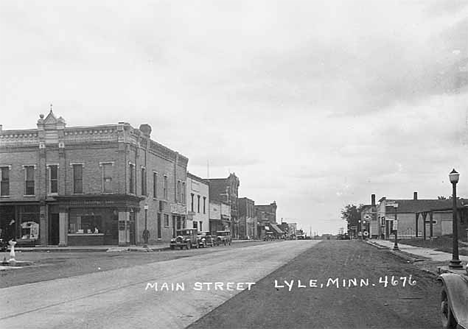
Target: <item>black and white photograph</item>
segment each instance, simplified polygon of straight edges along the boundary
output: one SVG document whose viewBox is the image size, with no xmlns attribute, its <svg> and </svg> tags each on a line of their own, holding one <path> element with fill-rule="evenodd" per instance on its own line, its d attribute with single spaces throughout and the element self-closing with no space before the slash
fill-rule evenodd
<svg viewBox="0 0 468 329">
<path fill-rule="evenodd" d="M 0 13 L 0 328 L 41 328 L 282 329 L 323 328 L 330 329 L 468 329 L 468 0 L 137 0 L 133 1 L 1 0 Z"/>
</svg>

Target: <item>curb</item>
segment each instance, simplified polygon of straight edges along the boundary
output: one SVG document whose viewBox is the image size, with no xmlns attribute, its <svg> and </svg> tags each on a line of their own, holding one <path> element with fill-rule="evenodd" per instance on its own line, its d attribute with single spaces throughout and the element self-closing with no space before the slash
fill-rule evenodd
<svg viewBox="0 0 468 329">
<path fill-rule="evenodd" d="M 366 241 L 366 243 L 375 247 L 379 249 L 385 249 L 389 251 L 393 254 L 401 258 L 414 263 L 415 262 L 430 260 L 430 258 L 425 257 L 412 254 L 404 251 L 398 250 L 394 250 L 388 247 L 380 245 L 377 243 Z"/>
</svg>

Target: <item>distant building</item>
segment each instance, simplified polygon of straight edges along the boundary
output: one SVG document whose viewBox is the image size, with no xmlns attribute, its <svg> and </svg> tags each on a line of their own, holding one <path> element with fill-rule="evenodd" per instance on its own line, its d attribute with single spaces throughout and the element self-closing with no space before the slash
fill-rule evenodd
<svg viewBox="0 0 468 329">
<path fill-rule="evenodd" d="M 209 230 L 212 235 L 216 235 L 216 231 L 230 231 L 231 223 L 231 209 L 229 204 L 222 202 L 218 202 L 210 200 L 209 207 L 210 207 L 209 216 Z"/>
<path fill-rule="evenodd" d="M 277 226 L 276 215 L 277 205 L 275 201 L 268 205 L 255 205 L 255 208 L 258 225 L 258 231 L 257 229 L 258 238 L 263 239 L 268 235 L 273 235 L 271 236 L 278 237 L 285 233 Z"/>
<path fill-rule="evenodd" d="M 224 203 L 229 205 L 230 211 L 230 220 L 228 229 L 231 231 L 233 238 L 239 238 L 239 216 L 238 193 L 240 182 L 239 178 L 234 174 L 236 173 L 232 173 L 226 178 L 214 178 L 206 179 L 209 184 L 209 198 L 213 204 L 220 204 Z M 212 226 L 216 226 L 219 224 L 217 223 Z"/>
<path fill-rule="evenodd" d="M 210 231 L 209 222 L 210 205 L 209 190 L 209 184 L 205 180 L 190 173 L 187 173 L 187 203 L 187 228 L 194 228 L 201 232 L 206 232 Z"/>
<path fill-rule="evenodd" d="M 117 245 L 139 244 L 143 242 L 143 231 L 147 228 L 149 232 L 149 242 L 169 241 L 177 227 L 184 227 L 187 216 L 185 190 L 188 158 L 150 139 L 151 127 L 144 123 L 137 129 L 126 123 L 79 127 L 66 127 L 65 119 L 56 117 L 51 110 L 47 117 L 40 115 L 36 129 L 4 130 L 0 127 L 0 162 L 1 180 L 0 203 L 0 224 L 2 229 L 14 219 L 14 235 L 19 244 L 59 245 Z"/>
<path fill-rule="evenodd" d="M 293 237 L 297 236 L 297 223 L 288 223 L 289 229 L 289 234 L 292 238 Z"/>
<path fill-rule="evenodd" d="M 255 239 L 258 237 L 257 230 L 257 221 L 255 209 L 255 202 L 248 198 L 244 197 L 239 199 L 239 239 Z"/>
<path fill-rule="evenodd" d="M 452 200 L 426 199 L 418 199 L 417 192 L 414 192 L 413 199 L 388 199 L 385 197 L 381 198 L 377 207 L 377 216 L 379 223 L 379 235 L 381 238 L 392 239 L 395 228 L 397 230 L 398 238 L 427 237 L 433 237 L 450 234 L 452 233 L 453 214 L 452 209 L 453 207 Z M 459 216 L 466 207 L 466 200 L 461 199 L 457 201 L 457 205 Z M 395 224 L 395 219 L 397 219 L 397 224 Z"/>
</svg>

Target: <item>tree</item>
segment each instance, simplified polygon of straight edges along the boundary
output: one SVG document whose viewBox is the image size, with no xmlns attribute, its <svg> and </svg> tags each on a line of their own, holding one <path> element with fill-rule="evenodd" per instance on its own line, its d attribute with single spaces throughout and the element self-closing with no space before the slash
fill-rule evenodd
<svg viewBox="0 0 468 329">
<path fill-rule="evenodd" d="M 351 231 L 350 227 L 353 226 L 358 226 L 358 222 L 361 218 L 361 213 L 363 205 L 361 204 L 358 206 L 350 204 L 346 206 L 345 207 L 345 208 L 341 210 L 341 216 L 343 220 L 347 221 L 348 227 L 348 232 Z"/>
</svg>

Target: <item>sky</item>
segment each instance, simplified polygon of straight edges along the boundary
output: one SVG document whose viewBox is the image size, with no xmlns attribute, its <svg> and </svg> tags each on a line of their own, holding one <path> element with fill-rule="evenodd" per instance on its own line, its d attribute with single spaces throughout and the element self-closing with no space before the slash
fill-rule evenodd
<svg viewBox="0 0 468 329">
<path fill-rule="evenodd" d="M 4 130 L 35 128 L 39 114 L 48 114 L 51 103 L 57 117 L 62 116 L 69 127 L 127 122 L 136 127 L 145 122 L 152 126 L 152 139 L 188 157 L 190 172 L 204 178 L 223 178 L 234 172 L 240 179 L 239 197 L 247 197 L 259 204 L 277 203 L 277 219 L 296 223 L 307 232 L 336 234 L 346 223 L 341 217 L 341 210 L 348 204 L 370 204 L 370 195 L 409 200 L 417 190 L 419 198 L 431 199 L 452 194 L 448 174 L 454 167 L 461 174 L 457 195 L 468 198 L 468 82 L 466 68 L 468 53 L 468 2 L 439 0 L 378 1 L 374 0 L 252 0 L 142 1 L 62 0 L 38 1 L 4 0 L 0 3 L 0 122 Z"/>
</svg>

